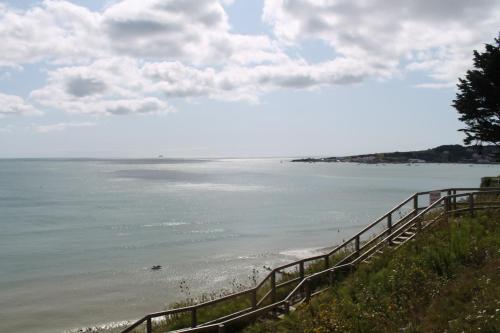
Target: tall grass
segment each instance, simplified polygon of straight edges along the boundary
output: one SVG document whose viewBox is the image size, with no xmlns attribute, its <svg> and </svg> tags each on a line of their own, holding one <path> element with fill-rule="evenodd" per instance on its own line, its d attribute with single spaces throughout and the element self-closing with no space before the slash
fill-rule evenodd
<svg viewBox="0 0 500 333">
<path fill-rule="evenodd" d="M 244 283 L 233 280 L 228 288 L 201 294 L 196 296 L 192 296 L 189 286 L 183 281 L 180 282 L 179 289 L 187 297 L 182 301 L 170 304 L 167 309 L 181 308 L 217 299 L 225 296 L 252 288 L 256 286 L 261 272 L 265 275 L 273 269 L 263 266 L 263 271 L 253 270 Z M 209 306 L 199 308 L 197 311 L 197 323 L 200 324 L 209 322 L 216 319 L 251 307 L 251 301 L 250 294 L 246 294 L 238 297 L 228 299 Z M 153 323 L 153 332 L 163 332 L 190 327 L 191 323 L 191 316 L 190 312 L 186 312 L 160 318 Z M 294 269 L 277 272 L 276 284 L 281 284 L 295 278 L 299 277 L 298 266 Z M 320 259 L 305 265 L 304 272 L 306 276 L 325 269 L 324 261 Z M 277 300 L 282 300 L 293 290 L 300 281 L 298 281 L 277 288 L 276 295 Z M 335 264 L 353 252 L 351 250 L 343 250 L 329 257 L 330 263 Z M 258 290 L 257 299 L 261 299 L 268 293 L 271 288 L 269 280 Z M 269 296 L 262 302 L 261 306 L 271 304 L 271 299 Z M 134 331 L 134 333 L 144 332 L 143 324 Z"/>
<path fill-rule="evenodd" d="M 245 330 L 246 333 L 265 332 L 305 332 L 309 333 L 348 332 L 500 332 L 500 275 L 498 271 L 500 260 L 500 210 L 478 213 L 474 217 L 459 217 L 431 227 L 428 232 L 418 235 L 414 241 L 403 246 L 391 256 L 383 256 L 369 265 L 363 265 L 356 271 L 330 291 L 313 300 L 310 304 L 301 308 L 283 321 L 255 324 Z M 472 292 L 468 284 L 478 289 Z"/>
</svg>

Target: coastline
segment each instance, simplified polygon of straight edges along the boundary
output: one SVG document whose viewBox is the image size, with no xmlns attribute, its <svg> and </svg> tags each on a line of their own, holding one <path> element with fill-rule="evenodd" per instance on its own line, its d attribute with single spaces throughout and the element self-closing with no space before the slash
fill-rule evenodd
<svg viewBox="0 0 500 333">
<path fill-rule="evenodd" d="M 467 147 L 459 145 L 443 145 L 431 149 L 415 151 L 375 153 L 368 154 L 333 157 L 319 157 L 315 158 L 311 157 L 291 160 L 291 162 L 300 162 L 313 163 L 324 162 L 328 163 L 345 162 L 349 162 L 367 164 L 415 164 L 430 163 L 439 164 L 443 163 L 464 164 L 500 164 L 500 152 L 498 147 L 492 145 L 479 148 L 475 147 Z"/>
<path fill-rule="evenodd" d="M 187 280 L 192 294 L 197 295 L 229 286 L 233 277 L 244 283 L 254 267 L 263 273 L 262 266 L 272 267 L 320 251 L 319 247 L 336 244 L 385 210 L 394 202 L 422 189 L 460 185 L 475 186 L 483 175 L 498 175 L 497 166 L 468 166 L 424 165 L 415 168 L 393 165 L 381 167 L 349 164 L 315 165 L 282 163 L 277 159 L 241 162 L 219 161 L 161 166 L 151 163 L 128 164 L 109 162 L 11 161 L 0 165 L 4 189 L 14 194 L 2 207 L 2 226 L 5 231 L 0 237 L 3 248 L 4 267 L 2 281 L 5 292 L 0 303 L 2 309 L 0 331 L 45 332 L 77 331 L 87 328 L 109 328 L 147 313 L 162 310 L 166 305 L 186 298 L 179 290 L 179 281 Z M 228 185 L 208 189 L 204 186 L 178 186 L 179 183 L 202 184 L 210 182 Z M 131 176 L 125 181 L 117 181 L 123 175 L 125 169 Z M 162 271 L 150 271 L 152 265 L 163 265 Z M 237 191 L 240 186 L 251 187 L 253 191 Z M 361 212 L 359 203 L 369 203 Z M 26 182 L 26 178 L 39 181 Z M 50 200 L 44 198 L 49 193 Z"/>
<path fill-rule="evenodd" d="M 316 256 L 322 254 L 326 253 L 338 245 L 332 245 L 334 246 L 319 247 L 292 248 L 280 251 L 278 251 L 277 255 L 283 258 L 277 261 L 276 266 L 280 263 L 285 263 Z M 124 320 L 114 321 L 104 323 L 100 323 L 86 327 L 74 328 L 67 330 L 65 330 L 61 333 L 119 333 L 123 329 L 138 319 L 138 318 Z M 203 291 L 198 295 L 192 295 L 195 298 L 203 294 L 218 293 L 218 289 L 214 290 L 209 290 Z M 162 318 L 154 318 L 153 322 L 161 322 Z M 227 287 L 223 287 L 219 290 L 226 290 L 230 285 L 229 283 Z M 228 276 L 229 281 L 234 277 Z M 243 261 L 245 258 L 241 258 Z"/>
</svg>

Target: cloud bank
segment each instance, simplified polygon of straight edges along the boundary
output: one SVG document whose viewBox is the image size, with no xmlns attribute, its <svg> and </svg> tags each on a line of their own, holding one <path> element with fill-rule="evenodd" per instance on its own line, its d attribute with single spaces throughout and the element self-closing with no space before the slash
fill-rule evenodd
<svg viewBox="0 0 500 333">
<path fill-rule="evenodd" d="M 161 114 L 174 111 L 170 101 L 175 98 L 207 98 L 230 101 L 235 100 L 255 101 L 267 93 L 279 89 L 300 90 L 359 83 L 369 78 L 386 79 L 413 71 L 421 71 L 430 79 L 418 86 L 434 88 L 453 86 L 457 78 L 471 65 L 471 50 L 490 40 L 497 34 L 500 20 L 500 4 L 493 0 L 464 1 L 394 0 L 265 0 L 261 19 L 270 27 L 270 34 L 253 35 L 236 33 L 230 25 L 225 7 L 231 4 L 213 0 L 123 0 L 96 11 L 65 1 L 46 0 L 26 10 L 19 10 L 0 4 L 0 38 L 2 42 L 0 68 L 17 68 L 27 64 L 40 64 L 47 68 L 47 83 L 29 93 L 29 102 L 17 96 L 0 94 L 0 115 L 18 115 L 39 114 L 38 109 L 102 115 Z M 313 64 L 300 56 L 300 45 L 307 40 L 322 40 L 332 49 L 333 58 Z"/>
<path fill-rule="evenodd" d="M 46 125 L 39 125 L 34 127 L 34 131 L 38 133 L 47 133 L 57 131 L 64 131 L 70 128 L 74 128 L 91 127 L 96 126 L 96 124 L 92 122 L 71 122 L 67 123 L 61 122 L 62 123 L 58 123 Z"/>
<path fill-rule="evenodd" d="M 43 113 L 38 110 L 30 104 L 18 96 L 0 93 L 0 117 L 3 117 L 13 115 L 40 115 Z"/>
<path fill-rule="evenodd" d="M 471 64 L 472 50 L 493 39 L 498 33 L 500 18 L 500 2 L 493 0 L 468 1 L 464 0 L 372 0 L 368 1 L 360 0 L 266 0 L 263 13 L 263 20 L 272 26 L 275 36 L 284 43 L 297 44 L 306 39 L 319 39 L 327 42 L 336 53 L 349 59 L 361 59 L 375 66 L 388 66 L 396 70 L 424 70 L 435 82 L 434 87 L 453 85 Z"/>
</svg>

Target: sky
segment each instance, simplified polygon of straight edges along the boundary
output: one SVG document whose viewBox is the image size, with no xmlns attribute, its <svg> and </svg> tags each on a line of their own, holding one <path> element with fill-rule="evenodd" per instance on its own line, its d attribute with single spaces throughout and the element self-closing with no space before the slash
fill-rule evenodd
<svg viewBox="0 0 500 333">
<path fill-rule="evenodd" d="M 188 157 L 336 156 L 362 153 L 424 149 L 443 144 L 462 143 L 461 125 L 451 104 L 456 92 L 456 83 L 472 65 L 472 50 L 483 50 L 499 34 L 500 2 L 493 0 L 198 0 L 43 1 L 18 0 L 0 2 L 0 157 Z"/>
</svg>

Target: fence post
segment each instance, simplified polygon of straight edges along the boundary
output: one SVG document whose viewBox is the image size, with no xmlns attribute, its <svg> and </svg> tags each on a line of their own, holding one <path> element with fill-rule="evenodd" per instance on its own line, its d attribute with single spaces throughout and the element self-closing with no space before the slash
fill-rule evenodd
<svg viewBox="0 0 500 333">
<path fill-rule="evenodd" d="M 418 194 L 415 194 L 413 198 L 413 206 L 415 214 L 416 216 L 418 213 Z"/>
<path fill-rule="evenodd" d="M 355 249 L 356 257 L 359 257 L 360 247 L 360 237 L 358 234 L 355 238 Z"/>
<path fill-rule="evenodd" d="M 456 190 L 453 190 L 453 210 L 457 210 L 457 200 L 456 196 L 457 192 Z"/>
<path fill-rule="evenodd" d="M 284 304 L 284 314 L 287 315 L 289 314 L 290 310 L 290 303 L 289 301 L 285 301 Z"/>
<path fill-rule="evenodd" d="M 391 236 L 392 232 L 392 213 L 388 213 L 387 218 L 387 223 L 388 235 Z M 389 244 L 392 244 L 392 237 L 389 237 Z"/>
<path fill-rule="evenodd" d="M 150 316 L 148 314 L 147 318 L 146 327 L 146 332 L 148 333 L 152 333 L 152 321 Z"/>
<path fill-rule="evenodd" d="M 305 302 L 308 303 L 309 303 L 311 296 L 311 283 L 309 278 L 308 277 L 305 281 Z"/>
<path fill-rule="evenodd" d="M 329 278 L 330 285 L 333 285 L 335 281 L 335 274 L 333 269 L 330 271 Z"/>
<path fill-rule="evenodd" d="M 325 255 L 324 259 L 325 261 L 324 260 L 325 269 L 328 269 L 329 267 L 329 255 Z"/>
<path fill-rule="evenodd" d="M 225 333 L 225 325 L 223 324 L 219 324 L 218 327 L 218 333 Z"/>
<path fill-rule="evenodd" d="M 451 204 L 451 200 L 452 190 L 450 189 L 448 190 L 447 191 L 447 196 L 444 203 L 445 203 L 445 221 L 448 221 L 449 216 L 452 209 Z"/>
<path fill-rule="evenodd" d="M 474 200 L 473 193 L 469 194 L 469 210 L 470 216 L 473 216 L 474 214 Z"/>
<path fill-rule="evenodd" d="M 444 219 L 446 222 L 450 219 L 449 218 L 451 207 L 451 200 L 449 196 L 447 196 L 448 197 L 445 197 L 444 204 L 445 214 Z M 449 190 L 448 193 L 450 192 Z"/>
<path fill-rule="evenodd" d="M 300 280 L 301 282 L 304 278 L 305 273 L 304 272 L 304 262 L 302 259 L 299 263 L 299 274 Z M 300 291 L 302 295 L 303 292 L 303 288 L 302 287 Z"/>
<path fill-rule="evenodd" d="M 250 297 L 251 295 L 251 304 L 253 309 L 255 309 L 257 306 L 257 288 L 255 287 L 252 291 Z"/>
<path fill-rule="evenodd" d="M 274 269 L 271 274 L 271 302 L 274 303 L 276 302 L 276 272 Z"/>
<path fill-rule="evenodd" d="M 423 216 L 422 216 L 418 218 L 417 218 L 415 222 L 415 224 L 417 228 L 417 232 L 420 232 L 422 229 L 422 222 Z"/>
<path fill-rule="evenodd" d="M 197 312 L 196 307 L 193 307 L 191 310 L 191 327 L 193 328 L 197 326 Z"/>
</svg>

